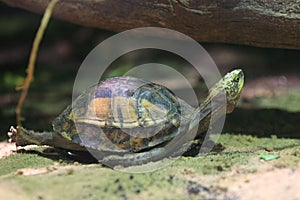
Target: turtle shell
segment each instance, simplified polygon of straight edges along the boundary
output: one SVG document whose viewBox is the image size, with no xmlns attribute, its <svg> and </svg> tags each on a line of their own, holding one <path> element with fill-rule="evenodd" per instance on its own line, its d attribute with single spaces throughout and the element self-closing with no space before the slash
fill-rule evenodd
<svg viewBox="0 0 300 200">
<path fill-rule="evenodd" d="M 177 98 L 169 89 L 157 84 L 132 77 L 115 77 L 107 79 L 99 84 L 90 88 L 83 93 L 58 117 L 54 120 L 53 125 L 54 131 L 71 141 L 85 147 L 102 151 L 131 152 L 137 152 L 161 144 L 170 140 L 177 134 L 177 130 L 180 124 L 180 114 L 181 116 L 180 104 Z"/>
</svg>

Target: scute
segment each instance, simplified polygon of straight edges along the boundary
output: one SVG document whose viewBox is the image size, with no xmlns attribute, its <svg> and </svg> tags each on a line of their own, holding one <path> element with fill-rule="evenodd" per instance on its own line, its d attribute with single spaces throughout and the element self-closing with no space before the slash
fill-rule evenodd
<svg viewBox="0 0 300 200">
<path fill-rule="evenodd" d="M 132 77 L 116 77 L 107 79 L 99 84 L 92 87 L 87 90 L 76 99 L 59 117 L 54 120 L 53 125 L 54 130 L 70 140 L 83 146 L 94 149 L 112 151 L 139 151 L 162 143 L 172 138 L 176 133 L 176 129 L 179 125 L 181 112 L 179 103 L 175 95 L 168 89 L 160 85 Z"/>
</svg>

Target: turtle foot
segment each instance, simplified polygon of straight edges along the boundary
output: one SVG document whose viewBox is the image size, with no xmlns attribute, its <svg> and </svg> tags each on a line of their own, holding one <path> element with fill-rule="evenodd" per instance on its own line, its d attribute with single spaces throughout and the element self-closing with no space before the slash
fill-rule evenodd
<svg viewBox="0 0 300 200">
<path fill-rule="evenodd" d="M 16 128 L 13 126 L 11 126 L 8 133 L 7 134 L 9 138 L 8 142 L 11 143 L 16 142 L 17 135 L 18 133 L 17 132 L 17 128 Z"/>
</svg>

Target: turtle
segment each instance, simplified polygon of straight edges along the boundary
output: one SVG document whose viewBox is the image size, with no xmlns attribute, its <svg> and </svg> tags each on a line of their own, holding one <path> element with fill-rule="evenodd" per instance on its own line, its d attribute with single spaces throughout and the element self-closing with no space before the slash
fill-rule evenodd
<svg viewBox="0 0 300 200">
<path fill-rule="evenodd" d="M 192 148 L 194 144 L 199 144 L 200 140 L 194 140 L 195 137 L 209 129 L 210 119 L 213 113 L 213 110 L 217 111 L 222 108 L 226 109 L 226 113 L 231 113 L 235 108 L 240 96 L 244 82 L 244 75 L 242 69 L 234 69 L 221 78 L 214 86 L 209 89 L 208 97 L 196 108 L 190 105 L 178 97 L 169 89 L 161 85 L 148 81 L 133 77 L 127 76 L 115 77 L 109 78 L 87 89 L 74 100 L 52 123 L 53 131 L 36 132 L 32 130 L 28 130 L 22 127 L 12 128 L 8 134 L 11 142 L 15 142 L 17 146 L 23 146 L 31 144 L 52 146 L 55 148 L 66 150 L 70 155 L 77 155 L 81 153 L 87 152 L 92 155 L 101 163 L 108 166 L 115 166 L 119 165 L 123 166 L 140 165 L 152 161 L 156 161 L 166 157 L 175 157 L 183 154 Z M 218 101 L 212 104 L 212 99 L 223 93 L 227 97 L 224 104 Z M 190 132 L 198 126 L 199 129 L 197 133 L 191 136 Z M 167 148 L 170 143 L 177 148 Z"/>
</svg>

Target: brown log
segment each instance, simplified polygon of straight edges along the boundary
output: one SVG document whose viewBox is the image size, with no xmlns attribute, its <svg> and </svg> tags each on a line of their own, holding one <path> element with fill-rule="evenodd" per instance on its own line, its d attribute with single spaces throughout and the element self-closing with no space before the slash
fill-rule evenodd
<svg viewBox="0 0 300 200">
<path fill-rule="evenodd" d="M 300 49 L 300 0 L 229 0 L 225 1 L 209 0 L 103 0 L 62 0 L 55 6 L 54 17 L 85 26 L 95 27 L 119 32 L 133 28 L 149 26 L 164 27 L 176 30 L 186 34 L 199 41 L 239 44 L 263 47 L 288 48 L 293 49 Z M 21 8 L 38 13 L 43 13 L 49 0 L 1 0 L 11 6 Z"/>
</svg>

